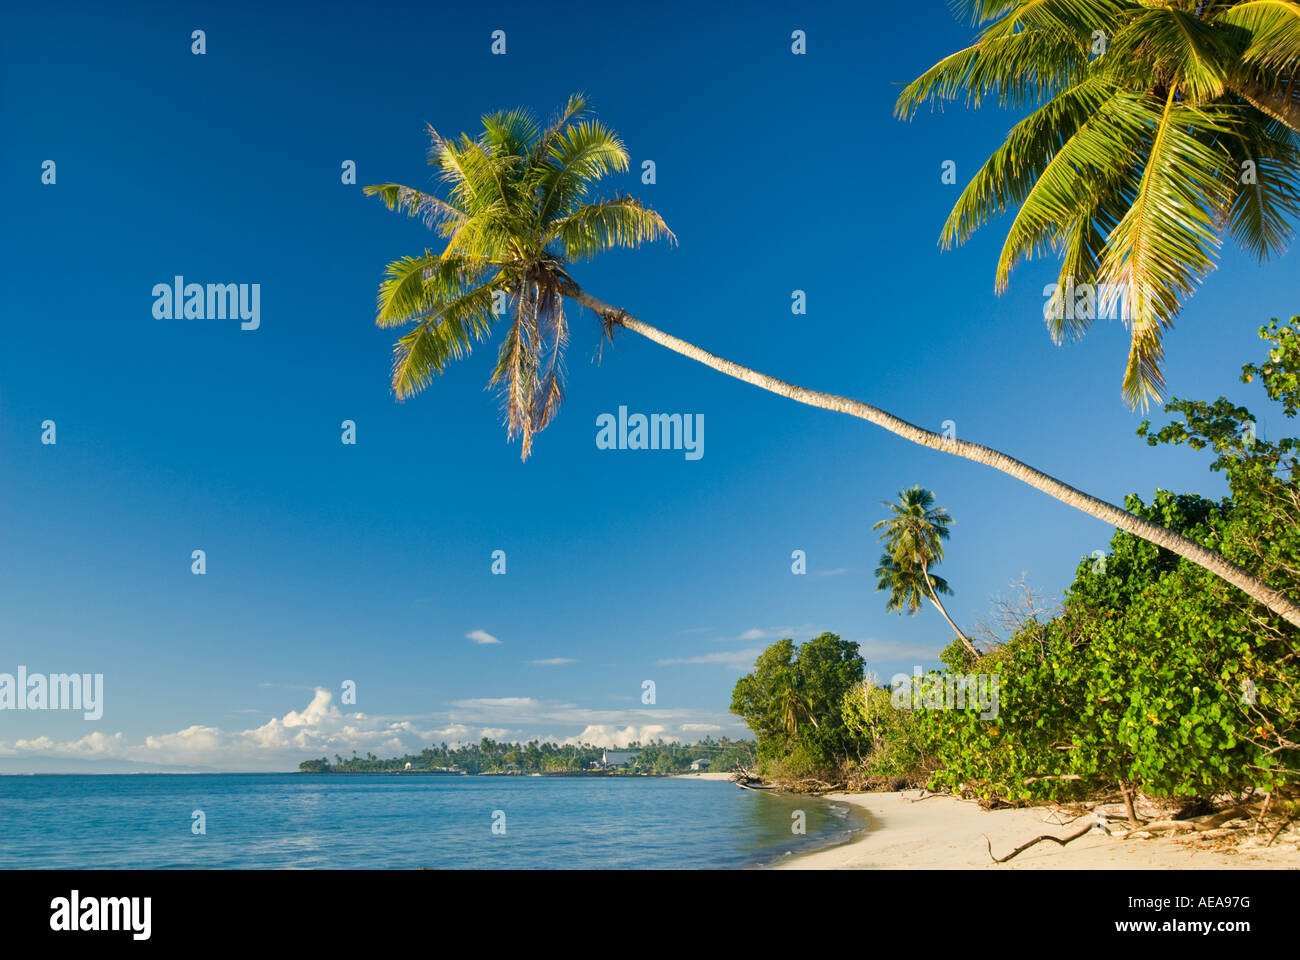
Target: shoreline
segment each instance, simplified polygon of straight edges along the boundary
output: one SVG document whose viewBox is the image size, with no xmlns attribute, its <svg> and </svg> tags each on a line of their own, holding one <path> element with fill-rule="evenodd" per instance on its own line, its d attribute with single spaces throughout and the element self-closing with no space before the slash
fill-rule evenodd
<svg viewBox="0 0 1300 960">
<path fill-rule="evenodd" d="M 691 779 L 717 781 L 731 780 L 732 774 L 725 772 L 695 772 L 691 773 L 670 774 L 668 777 L 674 779 Z"/>
<path fill-rule="evenodd" d="M 928 795 L 918 803 L 919 790 L 883 793 L 830 793 L 822 798 L 855 806 L 867 815 L 868 827 L 847 843 L 791 856 L 770 869 L 1300 869 L 1300 844 L 1280 839 L 1265 849 L 1265 837 L 1248 837 L 1237 845 L 1214 848 L 1204 843 L 1182 842 L 1166 837 L 1124 840 L 1102 834 L 1083 836 L 1066 846 L 1045 842 L 1034 845 L 1003 865 L 991 861 L 985 839 L 991 842 L 994 856 L 1002 856 L 1039 835 L 1048 834 L 1064 838 L 1077 831 L 1079 824 L 1061 824 L 1048 806 L 983 811 L 976 803 L 942 795 Z"/>
</svg>

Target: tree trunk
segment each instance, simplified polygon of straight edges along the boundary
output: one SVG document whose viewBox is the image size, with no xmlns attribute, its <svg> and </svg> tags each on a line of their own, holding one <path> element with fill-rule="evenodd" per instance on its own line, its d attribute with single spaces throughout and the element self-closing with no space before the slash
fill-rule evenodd
<svg viewBox="0 0 1300 960">
<path fill-rule="evenodd" d="M 951 618 L 939 598 L 937 592 L 934 588 L 927 571 L 923 565 L 922 572 L 929 593 L 929 597 L 933 603 L 964 645 L 972 655 L 978 659 L 981 655 L 973 643 L 960 629 Z"/>
<path fill-rule="evenodd" d="M 922 446 L 959 456 L 1001 471 L 1081 511 L 1191 561 L 1228 582 L 1293 625 L 1300 628 L 1300 607 L 1285 595 L 1218 554 L 1178 534 L 1105 501 L 1085 493 L 992 448 L 962 440 L 951 439 L 909 423 L 877 407 L 862 402 L 793 385 L 722 358 L 649 325 L 583 291 L 573 281 L 561 281 L 561 292 L 595 312 L 608 325 L 619 325 L 673 351 L 740 380 L 801 403 L 861 418 Z"/>
<path fill-rule="evenodd" d="M 1127 815 L 1133 830 L 1139 827 L 1139 819 L 1136 812 L 1134 800 L 1135 800 L 1133 787 L 1133 783 L 1120 780 L 1119 784 L 1125 805 Z"/>
</svg>

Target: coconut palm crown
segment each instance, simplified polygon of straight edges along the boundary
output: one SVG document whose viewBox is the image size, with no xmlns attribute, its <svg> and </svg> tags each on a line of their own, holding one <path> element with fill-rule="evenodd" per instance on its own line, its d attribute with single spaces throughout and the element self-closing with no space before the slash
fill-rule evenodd
<svg viewBox="0 0 1300 960">
<path fill-rule="evenodd" d="M 877 591 L 889 591 L 890 595 L 886 604 L 887 611 L 914 614 L 920 610 L 932 587 L 936 594 L 951 595 L 952 591 L 945 578 L 933 573 L 928 574 L 929 584 L 915 565 L 907 564 L 899 565 L 889 552 L 884 552 L 874 573 L 877 578 Z"/>
<path fill-rule="evenodd" d="M 1261 261 L 1282 252 L 1300 212 L 1300 4 L 1292 0 L 958 0 L 981 31 L 973 44 L 941 60 L 904 88 L 896 104 L 897 115 L 909 119 L 920 105 L 962 98 L 972 107 L 992 99 L 1001 107 L 1030 108 L 961 193 L 940 234 L 943 249 L 963 243 L 983 224 L 1017 207 L 996 268 L 995 292 L 1004 292 L 1014 265 L 1050 253 L 1061 257 L 1060 288 L 1068 292 L 1087 284 L 1081 310 L 1055 300 L 1043 312 L 1054 340 L 1081 335 L 1098 315 L 1124 318 L 1132 336 L 1121 392 L 1134 407 L 1158 401 L 1164 384 L 1162 334 L 1205 275 L 1212 269 L 1225 231 Z"/>
<path fill-rule="evenodd" d="M 930 572 L 930 567 L 942 561 L 944 553 L 943 541 L 949 538 L 952 518 L 944 508 L 936 507 L 933 493 L 918 486 L 899 492 L 897 502 L 881 501 L 891 515 L 873 525 L 873 530 L 884 528 L 879 538 L 886 543 L 886 551 L 875 573 L 878 579 L 877 591 L 891 590 L 886 609 L 915 613 L 920 606 L 922 596 L 928 597 L 972 655 L 979 656 L 977 648 L 952 619 L 938 595 L 952 592 L 946 581 Z"/>
<path fill-rule="evenodd" d="M 388 207 L 421 219 L 447 241 L 442 251 L 404 257 L 389 264 L 380 288 L 376 323 L 382 327 L 415 326 L 395 344 L 391 388 L 400 400 L 422 390 L 454 360 L 470 353 L 474 343 L 486 340 L 500 320 L 508 325 L 490 382 L 500 390 L 508 438 L 521 437 L 521 458 L 528 458 L 534 436 L 552 420 L 564 397 L 563 354 L 569 338 L 562 291 L 571 282 L 568 265 L 614 247 L 634 247 L 661 237 L 676 240 L 660 215 L 629 196 L 592 200 L 591 189 L 607 174 L 628 170 L 628 151 L 617 135 L 589 115 L 586 97 L 577 93 L 545 128 L 523 107 L 482 117 L 483 134 L 449 141 L 429 127 L 432 144 L 428 159 L 446 188 L 445 197 L 393 183 L 367 186 L 364 193 L 379 196 Z"/>
</svg>

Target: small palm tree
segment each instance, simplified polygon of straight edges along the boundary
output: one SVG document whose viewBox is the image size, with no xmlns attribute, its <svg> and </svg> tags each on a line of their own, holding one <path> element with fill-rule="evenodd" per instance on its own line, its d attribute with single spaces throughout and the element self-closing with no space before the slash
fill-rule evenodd
<svg viewBox="0 0 1300 960">
<path fill-rule="evenodd" d="M 879 539 L 885 541 L 888 548 L 875 572 L 878 579 L 877 590 L 891 590 L 887 609 L 915 613 L 921 607 L 921 596 L 925 596 L 933 603 L 967 649 L 978 658 L 978 650 L 950 617 L 938 595 L 952 592 L 945 579 L 930 573 L 929 567 L 943 560 L 943 541 L 948 539 L 952 519 L 945 509 L 935 507 L 933 492 L 917 486 L 900 492 L 897 502 L 882 501 L 882 505 L 892 511 L 892 516 L 873 524 L 873 530 L 885 528 Z"/>
<path fill-rule="evenodd" d="M 1132 336 L 1122 394 L 1134 406 L 1161 399 L 1162 333 L 1213 265 L 1222 234 L 1228 232 L 1260 261 L 1283 252 L 1300 212 L 1300 3 L 1288 0 L 961 0 L 974 25 L 985 25 L 973 44 L 941 60 L 902 90 L 895 113 L 909 119 L 919 106 L 964 97 L 969 105 L 993 98 L 1003 107 L 1032 107 L 964 189 L 942 229 L 941 246 L 961 244 L 990 220 L 1018 207 L 997 263 L 995 291 L 1005 291 L 1014 265 L 1049 251 L 1061 255 L 1061 290 L 1088 283 L 1086 309 L 1044 311 L 1053 339 L 1082 335 L 1099 311 L 1113 316 L 1120 302 Z"/>
<path fill-rule="evenodd" d="M 1094 497 L 995 449 L 923 429 L 877 406 L 798 386 L 733 362 L 661 330 L 587 292 L 569 275 L 570 262 L 616 246 L 632 247 L 660 237 L 676 240 L 659 215 L 628 196 L 589 202 L 588 192 L 607 172 L 627 170 L 628 157 L 621 140 L 594 120 L 584 120 L 586 100 L 575 94 L 556 120 L 542 130 L 524 109 L 483 117 L 484 131 L 477 139 L 444 140 L 434 130 L 430 160 L 449 188 L 447 199 L 393 183 L 364 188 L 390 206 L 437 228 L 447 242 L 441 254 L 425 252 L 390 263 L 379 293 L 378 326 L 416 325 L 396 344 L 392 383 L 399 399 L 420 391 L 453 360 L 464 356 L 508 312 L 510 325 L 491 381 L 502 388 L 508 434 L 522 436 L 522 457 L 528 456 L 533 436 L 551 420 L 563 396 L 562 355 L 569 331 L 560 296 L 577 301 L 599 317 L 607 336 L 623 328 L 722 373 L 797 402 L 861 418 L 914 443 L 993 467 L 1071 506 L 1202 566 L 1298 627 L 1300 603 L 1206 547 L 1107 501 Z"/>
<path fill-rule="evenodd" d="M 819 724 L 805 698 L 800 694 L 793 678 L 787 678 L 776 693 L 783 728 L 792 736 L 797 735 L 801 716 L 815 727 L 819 729 Z"/>
</svg>

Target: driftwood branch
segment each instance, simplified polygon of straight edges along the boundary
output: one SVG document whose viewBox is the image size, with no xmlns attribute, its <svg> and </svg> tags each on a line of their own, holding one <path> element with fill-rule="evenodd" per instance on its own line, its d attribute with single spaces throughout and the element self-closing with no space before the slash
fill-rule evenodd
<svg viewBox="0 0 1300 960">
<path fill-rule="evenodd" d="M 792 782 L 799 784 L 804 784 L 809 783 L 819 785 L 825 790 L 831 790 L 842 789 L 845 784 L 837 783 L 831 784 L 816 778 L 804 778 Z"/>
<path fill-rule="evenodd" d="M 1271 846 L 1278 836 L 1287 825 L 1289 825 L 1296 815 L 1294 813 L 1289 816 L 1280 822 L 1265 845 L 1266 847 Z"/>
<path fill-rule="evenodd" d="M 948 796 L 950 795 L 940 792 L 932 792 L 927 794 L 923 789 L 921 795 L 915 798 L 910 799 L 910 802 L 914 803 L 923 800 L 941 796 Z"/>
<path fill-rule="evenodd" d="M 990 858 L 996 863 L 1005 863 L 1030 847 L 1042 841 L 1051 841 L 1063 846 L 1089 833 L 1093 828 L 1093 823 L 1065 838 L 1061 838 L 1051 835 L 1042 835 L 1016 848 L 1009 854 L 1001 858 L 992 856 L 991 841 L 985 836 Z"/>
</svg>

